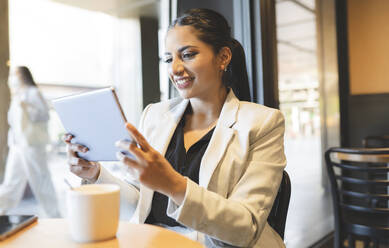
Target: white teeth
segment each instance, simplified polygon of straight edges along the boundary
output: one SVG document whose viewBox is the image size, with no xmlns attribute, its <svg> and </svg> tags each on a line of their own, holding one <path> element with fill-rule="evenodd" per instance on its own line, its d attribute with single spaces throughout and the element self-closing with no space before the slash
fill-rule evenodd
<svg viewBox="0 0 389 248">
<path fill-rule="evenodd" d="M 191 80 L 189 79 L 183 79 L 179 80 L 176 80 L 176 83 L 180 85 L 184 84 L 189 81 Z"/>
</svg>

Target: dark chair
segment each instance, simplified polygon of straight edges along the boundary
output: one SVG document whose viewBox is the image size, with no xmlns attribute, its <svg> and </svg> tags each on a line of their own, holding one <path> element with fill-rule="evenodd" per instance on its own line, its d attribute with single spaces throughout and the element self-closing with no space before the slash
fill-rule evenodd
<svg viewBox="0 0 389 248">
<path fill-rule="evenodd" d="M 389 196 L 388 192 L 389 180 L 389 148 L 371 149 L 332 148 L 326 151 L 325 156 L 326 163 L 331 186 L 335 223 L 335 231 L 334 248 L 345 247 L 346 238 L 348 242 L 348 247 L 355 247 L 355 240 L 359 240 L 363 241 L 365 247 L 370 247 L 371 243 L 374 247 L 378 247 L 380 242 L 389 239 L 389 210 L 388 206 Z"/>
<path fill-rule="evenodd" d="M 270 213 L 267 220 L 270 226 L 279 234 L 282 239 L 284 239 L 284 234 L 286 221 L 288 210 L 291 193 L 291 184 L 290 179 L 288 174 L 284 169 L 283 176 L 278 193 L 274 202 Z"/>
<path fill-rule="evenodd" d="M 364 147 L 367 148 L 389 148 L 389 135 L 383 135 L 379 136 L 368 136 L 364 138 L 362 142 Z"/>
</svg>

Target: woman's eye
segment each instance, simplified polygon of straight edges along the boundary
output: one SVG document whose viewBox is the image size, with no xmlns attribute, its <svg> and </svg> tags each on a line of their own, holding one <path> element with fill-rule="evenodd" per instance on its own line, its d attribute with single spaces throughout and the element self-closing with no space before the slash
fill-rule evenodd
<svg viewBox="0 0 389 248">
<path fill-rule="evenodd" d="M 189 53 L 185 53 L 181 56 L 185 59 L 189 59 L 194 57 L 197 53 L 198 52 L 187 52 Z"/>
<path fill-rule="evenodd" d="M 163 61 L 165 63 L 171 63 L 172 62 L 172 58 L 164 58 Z"/>
</svg>

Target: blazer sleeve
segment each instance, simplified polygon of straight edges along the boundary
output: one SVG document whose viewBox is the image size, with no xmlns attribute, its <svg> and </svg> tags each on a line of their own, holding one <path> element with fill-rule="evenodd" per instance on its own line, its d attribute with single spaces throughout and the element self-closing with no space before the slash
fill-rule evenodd
<svg viewBox="0 0 389 248">
<path fill-rule="evenodd" d="M 225 243 L 236 246 L 243 247 L 250 247 L 254 245 L 259 238 L 266 224 L 268 216 L 277 193 L 282 177 L 282 173 L 286 163 L 283 146 L 284 126 L 284 119 L 282 115 L 278 110 L 273 110 L 262 126 L 253 133 L 254 137 L 253 141 L 250 145 L 247 162 L 247 167 L 241 178 L 234 186 L 232 191 L 227 198 L 201 187 L 188 178 L 187 181 L 187 188 L 184 200 L 180 206 L 174 205 L 173 201 L 169 200 L 168 215 L 184 225 L 188 227 L 208 235 L 215 244 Z"/>
<path fill-rule="evenodd" d="M 139 189 L 140 185 L 139 181 L 135 178 L 137 177 L 132 174 L 134 172 L 128 169 L 128 175 L 122 180 L 118 178 L 111 174 L 108 170 L 104 168 L 104 164 L 102 164 L 98 178 L 95 183 L 101 184 L 102 183 L 111 183 L 116 184 L 120 186 L 121 210 L 122 211 L 130 211 L 131 217 L 136 208 L 139 199 L 140 193 Z M 144 130 L 144 121 L 148 111 L 150 105 L 148 105 L 143 112 L 140 119 L 139 130 L 142 134 Z"/>
</svg>

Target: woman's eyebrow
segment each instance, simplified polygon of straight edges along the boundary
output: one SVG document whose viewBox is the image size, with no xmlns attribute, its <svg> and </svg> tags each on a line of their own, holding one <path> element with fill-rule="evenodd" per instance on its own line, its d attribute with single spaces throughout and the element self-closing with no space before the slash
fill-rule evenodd
<svg viewBox="0 0 389 248">
<path fill-rule="evenodd" d="M 188 46 L 184 46 L 178 49 L 178 53 L 179 51 L 180 53 L 185 50 L 189 48 L 198 48 L 196 46 L 186 45 Z"/>
<path fill-rule="evenodd" d="M 185 50 L 189 48 L 198 48 L 198 47 L 190 45 L 186 45 L 188 46 L 184 46 L 178 49 L 179 54 L 180 53 Z M 169 52 L 165 52 L 164 55 L 171 55 L 171 53 Z"/>
</svg>

